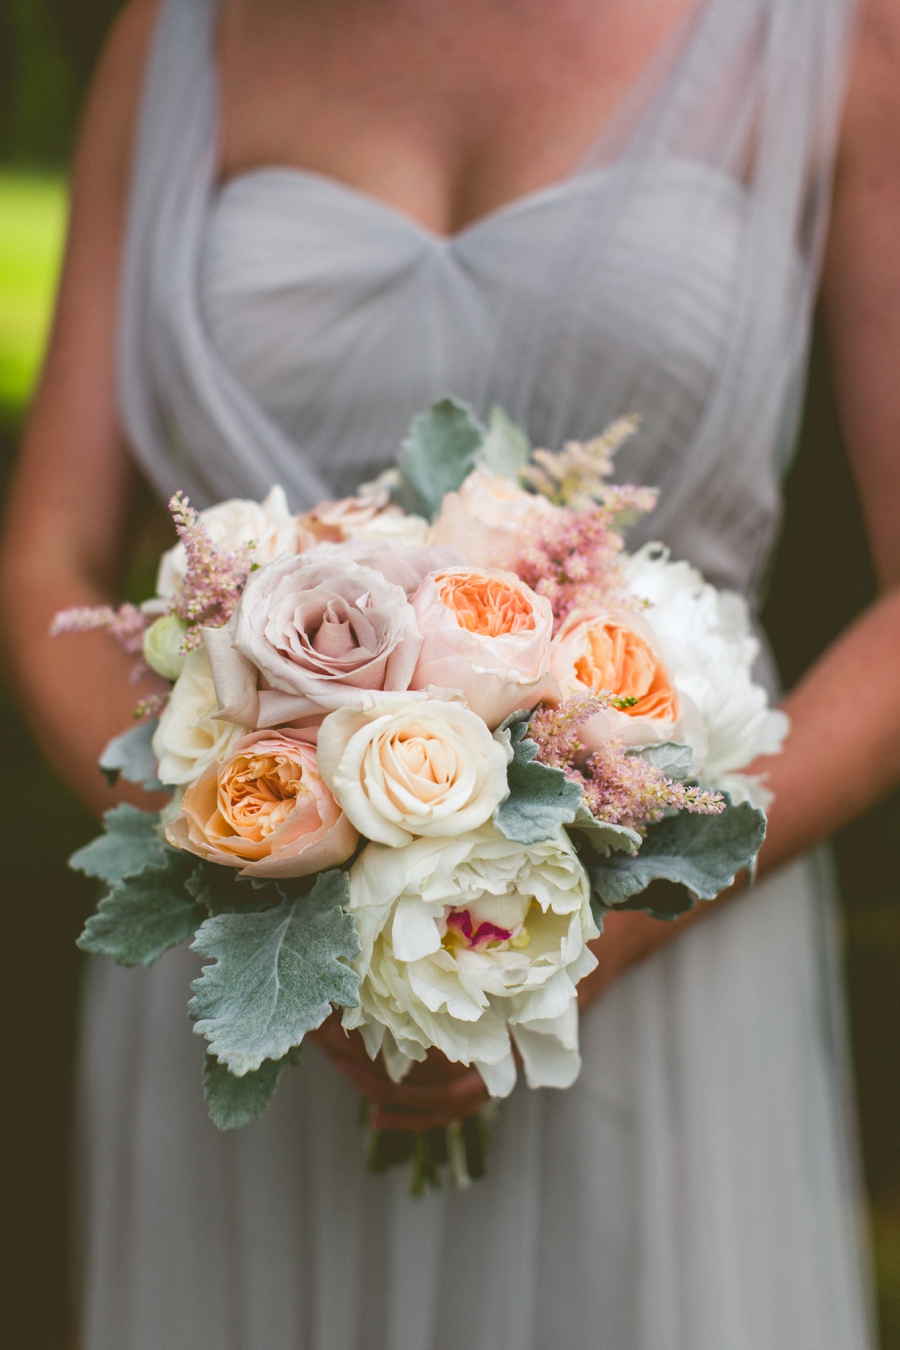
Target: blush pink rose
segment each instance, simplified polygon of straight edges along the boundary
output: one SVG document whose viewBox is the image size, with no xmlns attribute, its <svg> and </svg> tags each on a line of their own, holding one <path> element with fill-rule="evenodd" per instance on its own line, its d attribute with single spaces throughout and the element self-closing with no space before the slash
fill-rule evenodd
<svg viewBox="0 0 900 1350">
<path fill-rule="evenodd" d="M 533 708 L 541 700 L 559 694 L 548 668 L 553 619 L 549 602 L 532 591 L 511 572 L 454 568 L 426 577 L 411 601 L 424 642 L 409 688 L 420 691 L 431 686 L 462 692 L 470 706 L 493 730 L 513 711 Z"/>
<path fill-rule="evenodd" d="M 204 631 L 221 715 L 246 726 L 275 726 L 315 712 L 367 704 L 370 691 L 406 691 L 422 644 L 414 613 L 403 588 L 388 581 L 380 572 L 361 566 L 334 550 L 315 550 L 307 554 L 280 559 L 251 574 L 228 628 Z"/>
<path fill-rule="evenodd" d="M 227 759 L 213 764 L 184 792 L 180 815 L 165 830 L 171 844 L 217 864 L 240 869 L 242 875 L 263 878 L 303 877 L 346 861 L 354 852 L 359 837 L 325 784 L 317 768 L 314 730 L 285 729 L 277 732 L 256 732 L 238 741 Z"/>
<path fill-rule="evenodd" d="M 560 511 L 546 497 L 526 491 L 511 480 L 478 468 L 470 473 L 457 492 L 446 495 L 428 536 L 429 542 L 435 545 L 451 545 L 461 550 L 467 563 L 473 567 L 513 569 L 524 544 L 531 534 Z"/>
</svg>

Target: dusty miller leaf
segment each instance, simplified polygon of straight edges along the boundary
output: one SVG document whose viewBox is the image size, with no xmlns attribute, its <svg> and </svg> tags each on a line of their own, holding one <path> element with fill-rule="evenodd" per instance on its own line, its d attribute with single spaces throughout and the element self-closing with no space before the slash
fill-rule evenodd
<svg viewBox="0 0 900 1350">
<path fill-rule="evenodd" d="M 600 862 L 615 851 L 635 852 L 642 844 L 642 837 L 637 831 L 626 826 L 598 821 L 583 803 L 578 808 L 573 822 L 566 827 L 572 838 L 580 858 L 586 864 Z"/>
<path fill-rule="evenodd" d="M 403 508 L 431 519 L 436 515 L 446 494 L 458 489 L 475 464 L 485 433 L 470 407 L 450 395 L 433 404 L 429 410 L 414 419 L 397 459 L 400 483 L 393 495 Z"/>
<path fill-rule="evenodd" d="M 206 1054 L 203 1075 L 205 1099 L 208 1103 L 210 1117 L 217 1128 L 223 1131 L 238 1128 L 261 1116 L 270 1104 L 283 1070 L 290 1065 L 299 1064 L 302 1052 L 296 1046 L 279 1060 L 265 1060 L 258 1070 L 249 1072 L 240 1078 L 235 1076 L 210 1053 Z"/>
<path fill-rule="evenodd" d="M 615 854 L 588 869 L 594 891 L 602 905 L 643 909 L 662 915 L 659 901 L 649 896 L 644 902 L 642 894 L 651 883 L 661 879 L 684 886 L 700 899 L 711 900 L 730 885 L 739 871 L 750 869 L 765 836 L 765 815 L 745 802 L 735 806 L 728 802 L 725 811 L 718 815 L 694 814 L 682 811 L 651 826 L 637 855 Z M 640 895 L 643 902 L 628 903 Z"/>
<path fill-rule="evenodd" d="M 71 868 L 114 884 L 127 876 L 139 874 L 146 866 L 164 866 L 169 855 L 175 852 L 166 843 L 159 830 L 159 813 L 149 813 L 124 803 L 106 812 L 104 816 L 104 833 L 74 853 L 68 861 Z"/>
<path fill-rule="evenodd" d="M 186 884 L 187 892 L 212 914 L 257 912 L 280 905 L 284 898 L 284 893 L 275 882 L 254 881 L 241 877 L 236 869 L 197 859 L 197 864 Z"/>
<path fill-rule="evenodd" d="M 89 918 L 77 944 L 81 949 L 95 954 L 111 956 L 119 965 L 150 965 L 169 947 L 180 944 L 194 933 L 204 917 L 203 910 L 185 895 L 184 884 L 194 861 L 193 857 L 170 850 L 171 855 L 162 866 L 149 866 L 139 873 L 122 878 L 100 901 L 97 912 Z"/>
<path fill-rule="evenodd" d="M 215 960 L 192 985 L 195 994 L 188 1007 L 197 1024 L 196 1031 L 208 1039 L 211 1053 L 237 1077 L 260 1068 L 265 1059 L 278 1060 L 327 1017 L 332 1005 L 357 1006 L 359 977 L 346 963 L 358 954 L 359 946 L 354 920 L 341 909 L 349 897 L 349 883 L 345 872 L 334 870 L 321 874 L 312 890 L 304 895 L 285 898 L 280 906 L 257 913 L 231 913 L 209 918 L 201 926 L 192 949 Z"/>
<path fill-rule="evenodd" d="M 693 752 L 690 746 L 674 742 L 661 742 L 627 748 L 625 754 L 631 756 L 638 755 L 656 767 L 668 778 L 680 782 L 690 777 L 693 771 Z"/>
<path fill-rule="evenodd" d="M 567 778 L 562 770 L 542 764 L 535 759 L 539 747 L 527 736 L 529 713 L 520 712 L 510 715 L 498 730 L 510 756 L 507 772 L 509 795 L 495 810 L 493 818 L 495 825 L 506 838 L 520 843 L 529 844 L 556 837 L 561 826 L 571 823 L 575 819 L 582 797 L 581 785 Z"/>
<path fill-rule="evenodd" d="M 493 474 L 518 482 L 520 472 L 529 461 L 531 448 L 527 435 L 508 416 L 502 408 L 495 406 L 490 413 L 487 431 L 477 457 L 478 463 Z"/>
<path fill-rule="evenodd" d="M 150 718 L 111 740 L 105 748 L 98 763 L 111 787 L 121 775 L 126 781 L 142 785 L 147 792 L 170 791 L 159 779 L 157 762 L 152 750 L 152 739 L 158 725 L 158 718 Z"/>
</svg>

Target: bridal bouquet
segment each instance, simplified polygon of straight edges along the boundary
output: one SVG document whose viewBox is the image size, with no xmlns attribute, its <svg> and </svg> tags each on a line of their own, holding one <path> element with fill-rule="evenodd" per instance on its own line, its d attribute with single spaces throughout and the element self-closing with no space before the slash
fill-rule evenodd
<svg viewBox="0 0 900 1350">
<path fill-rule="evenodd" d="M 511 1093 L 520 1063 L 529 1087 L 568 1088 L 580 1073 L 577 984 L 597 963 L 590 947 L 610 909 L 640 909 L 665 919 L 719 893 L 752 864 L 764 836 L 765 788 L 742 772 L 758 755 L 778 750 L 787 725 L 750 674 L 757 648 L 741 598 L 718 592 L 657 544 L 626 554 L 622 531 L 656 502 L 653 490 L 609 483 L 614 451 L 637 423 L 625 418 L 592 441 L 532 452 L 523 433 L 498 409 L 484 428 L 464 405 L 447 397 L 414 422 L 393 469 L 352 497 L 295 516 L 278 486 L 260 503 L 233 499 L 198 513 L 180 492 L 169 503 L 180 541 L 160 561 L 156 597 L 138 607 L 66 611 L 54 621 L 57 633 L 105 626 L 159 678 L 159 692 L 139 706 L 137 725 L 106 747 L 100 768 L 172 797 L 158 815 L 121 804 L 106 814 L 105 832 L 70 860 L 107 887 L 79 942 L 84 950 L 145 966 L 185 939 L 207 962 L 194 985 L 188 1011 L 208 1043 L 203 1083 L 212 1120 L 226 1130 L 262 1114 L 286 1066 L 298 1063 L 302 1039 L 335 1009 L 397 1082 L 435 1046 L 453 1061 L 477 1066 L 493 1099 Z M 373 1166 L 412 1156 L 417 1189 L 446 1161 L 458 1182 L 481 1170 L 482 1122 L 472 1119 L 424 1137 L 388 1130 L 370 1140 Z"/>
</svg>

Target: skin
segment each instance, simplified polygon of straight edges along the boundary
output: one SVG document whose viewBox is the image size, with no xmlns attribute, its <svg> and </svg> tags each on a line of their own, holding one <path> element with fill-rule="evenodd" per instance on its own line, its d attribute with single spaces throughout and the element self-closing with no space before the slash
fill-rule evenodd
<svg viewBox="0 0 900 1350">
<path fill-rule="evenodd" d="M 454 0 L 453 5 L 412 0 L 224 0 L 218 37 L 222 108 L 220 158 L 222 180 L 264 165 L 292 165 L 328 175 L 380 200 L 439 235 L 450 235 L 492 211 L 569 173 L 649 59 L 693 3 L 684 0 Z M 49 639 L 52 614 L 70 605 L 103 603 L 115 596 L 127 557 L 134 478 L 116 408 L 114 346 L 119 266 L 138 92 L 158 0 L 130 0 L 112 31 L 87 106 L 74 172 L 72 222 L 52 338 L 11 495 L 0 590 L 8 665 L 40 744 L 55 767 L 98 813 L 114 800 L 94 767 L 103 743 L 128 723 L 135 700 L 126 657 L 102 634 Z M 783 755 L 756 764 L 776 793 L 759 874 L 790 861 L 871 805 L 900 779 L 900 452 L 900 7 L 892 0 L 868 0 L 863 8 L 841 136 L 823 292 L 835 389 L 881 586 L 881 596 L 826 653 L 785 701 L 793 727 Z M 376 1105 L 374 1124 L 424 1128 L 470 1113 L 486 1099 L 477 1071 L 449 1063 L 435 1052 L 400 1085 L 394 1085 L 334 1016 L 313 1036 L 343 1074 Z M 626 971 L 738 894 L 738 888 L 668 925 L 636 913 L 611 915 L 595 948 L 600 964 L 578 991 L 584 1008 Z M 136 788 L 130 799 L 149 805 Z"/>
</svg>

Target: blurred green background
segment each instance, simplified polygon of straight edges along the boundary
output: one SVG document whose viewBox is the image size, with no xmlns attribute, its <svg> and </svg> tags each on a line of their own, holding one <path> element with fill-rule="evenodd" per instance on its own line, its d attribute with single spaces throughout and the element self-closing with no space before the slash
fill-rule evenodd
<svg viewBox="0 0 900 1350">
<path fill-rule="evenodd" d="M 0 1342 L 30 1350 L 60 1350 L 66 1339 L 69 1127 L 79 959 L 73 942 L 92 903 L 91 886 L 65 869 L 65 858 L 91 834 L 91 820 L 41 761 L 5 687 L 0 689 L 0 746 L 7 784 L 2 826 L 4 918 L 0 1018 L 3 1033 L 3 1107 L 0 1111 L 0 1193 L 4 1200 L 0 1270 Z M 0 0 L 0 475 L 5 483 L 47 330 L 65 223 L 65 173 L 80 104 L 99 45 L 115 10 L 116 0 Z M 835 839 L 844 896 L 846 957 L 866 1180 L 869 1192 L 884 1350 L 900 1349 L 900 796 L 895 794 Z M 874 589 L 856 498 L 835 418 L 822 342 L 816 336 L 800 450 L 787 487 L 787 516 L 764 616 L 787 685 L 793 683 L 832 638 L 872 597 Z"/>
</svg>

